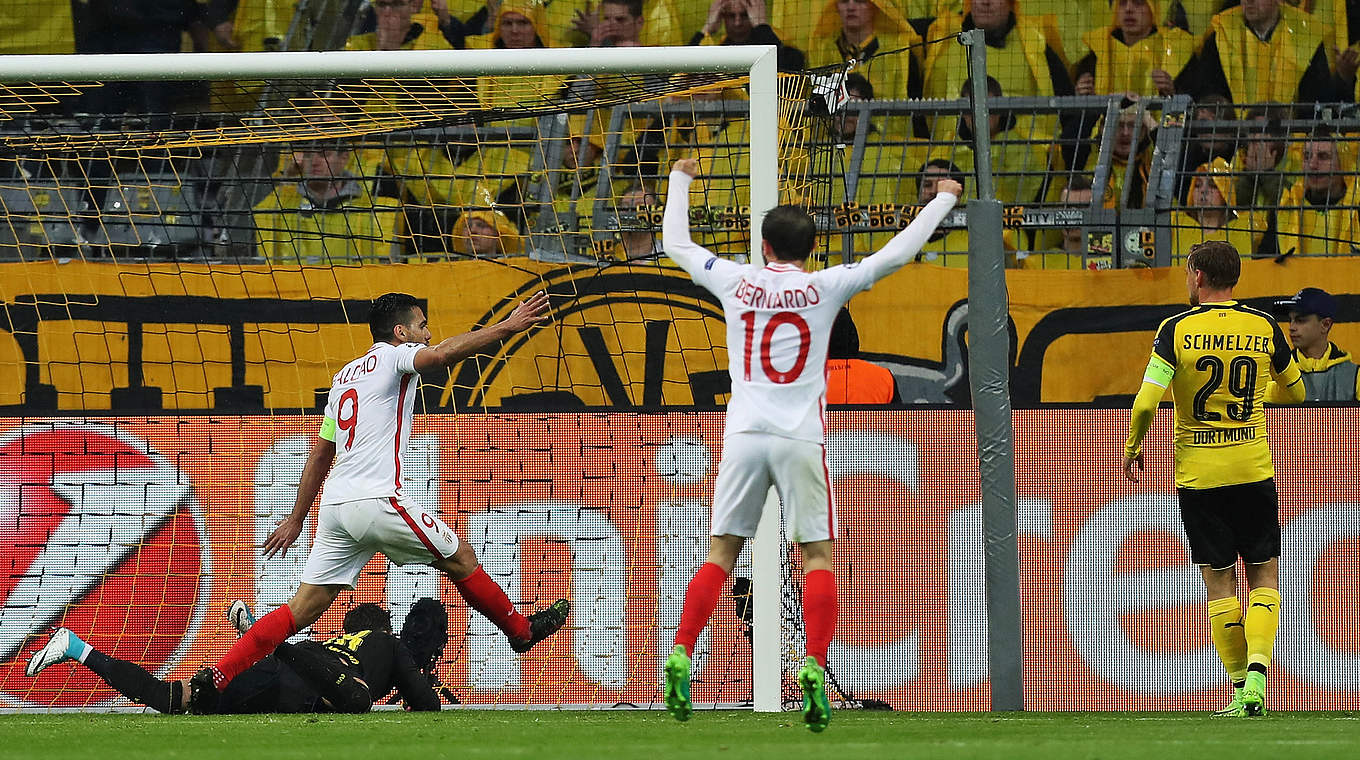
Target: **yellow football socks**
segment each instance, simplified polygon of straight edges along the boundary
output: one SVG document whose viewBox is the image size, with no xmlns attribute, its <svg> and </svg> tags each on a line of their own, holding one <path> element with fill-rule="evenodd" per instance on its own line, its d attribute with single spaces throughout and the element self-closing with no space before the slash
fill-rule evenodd
<svg viewBox="0 0 1360 760">
<path fill-rule="evenodd" d="M 1248 664 L 1267 668 L 1270 664 L 1279 621 L 1280 595 L 1278 590 L 1264 587 L 1254 589 L 1250 592 L 1244 627 L 1247 659 Z"/>
<path fill-rule="evenodd" d="M 1213 643 L 1231 680 L 1235 685 L 1239 685 L 1245 680 L 1248 663 L 1248 645 L 1240 602 L 1236 596 L 1209 600 L 1208 605 Z"/>
</svg>

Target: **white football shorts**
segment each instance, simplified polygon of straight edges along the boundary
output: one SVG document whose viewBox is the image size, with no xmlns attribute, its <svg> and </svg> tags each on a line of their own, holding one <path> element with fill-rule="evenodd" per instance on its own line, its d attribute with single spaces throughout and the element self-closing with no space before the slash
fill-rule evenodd
<svg viewBox="0 0 1360 760">
<path fill-rule="evenodd" d="M 316 533 L 300 581 L 315 585 L 342 585 L 352 588 L 363 568 L 376 553 L 380 552 L 397 565 L 428 564 L 453 555 L 459 547 L 459 540 L 454 531 L 435 515 L 407 501 L 389 497 L 358 500 L 320 506 Z"/>
<path fill-rule="evenodd" d="M 749 538 L 754 536 L 770 487 L 775 486 L 783 505 L 783 517 L 786 534 L 793 543 L 807 543 L 834 539 L 837 535 L 837 518 L 823 444 L 760 433 L 736 433 L 724 438 L 723 451 L 714 490 L 710 535 L 736 535 Z"/>
</svg>

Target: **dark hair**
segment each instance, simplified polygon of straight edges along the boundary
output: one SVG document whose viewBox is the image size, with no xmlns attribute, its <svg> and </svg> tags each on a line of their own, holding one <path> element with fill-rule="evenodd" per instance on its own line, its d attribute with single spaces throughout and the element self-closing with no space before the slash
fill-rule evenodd
<svg viewBox="0 0 1360 760">
<path fill-rule="evenodd" d="M 402 293 L 388 293 L 379 297 L 372 302 L 369 315 L 369 324 L 373 340 L 377 342 L 386 342 L 392 339 L 395 326 L 407 323 L 413 309 L 419 308 L 420 304 L 415 297 Z"/>
<path fill-rule="evenodd" d="M 1003 95 L 1003 89 L 999 81 L 993 77 L 987 76 L 987 95 L 995 97 L 999 97 Z M 972 79 L 970 78 L 965 80 L 960 90 L 959 98 L 971 98 L 973 93 Z"/>
<path fill-rule="evenodd" d="M 1318 124 L 1307 136 L 1306 142 L 1328 142 L 1335 141 L 1338 132 L 1328 124 Z"/>
<path fill-rule="evenodd" d="M 418 668 L 427 673 L 431 671 L 442 654 L 448 642 L 448 615 L 442 602 L 437 599 L 429 597 L 422 597 L 413 604 L 404 621 L 400 636 L 402 643 L 406 646 Z"/>
<path fill-rule="evenodd" d="M 780 260 L 806 260 L 811 253 L 814 245 L 816 232 L 813 220 L 801 206 L 785 204 L 777 206 L 766 213 L 762 222 L 761 229 L 762 238 L 770 244 L 776 258 Z"/>
<path fill-rule="evenodd" d="M 345 632 L 351 634 L 363 631 L 384 631 L 389 633 L 392 631 L 390 614 L 386 609 L 375 603 L 368 602 L 357 605 L 345 613 L 342 625 Z"/>
<path fill-rule="evenodd" d="M 1241 268 L 1240 256 L 1237 250 L 1228 242 L 1219 240 L 1212 240 L 1193 245 L 1187 258 L 1187 265 L 1192 270 L 1205 274 L 1205 284 L 1211 288 L 1220 290 L 1234 287 L 1239 280 Z"/>
<path fill-rule="evenodd" d="M 855 96 L 863 100 L 874 100 L 874 89 L 871 83 L 866 77 L 859 73 L 850 73 L 845 80 L 845 88 L 849 94 L 857 90 L 861 95 Z"/>
<path fill-rule="evenodd" d="M 643 16 L 643 0 L 603 0 L 599 5 L 610 4 L 621 5 L 626 7 L 630 15 L 635 19 Z"/>
<path fill-rule="evenodd" d="M 941 158 L 937 158 L 929 161 L 920 167 L 919 174 L 924 175 L 929 168 L 935 168 L 943 170 L 947 173 L 949 178 L 966 187 L 966 174 L 960 167 L 946 159 Z M 925 178 L 922 176 L 918 180 L 918 193 L 920 183 Z"/>
<path fill-rule="evenodd" d="M 847 307 L 843 306 L 839 311 L 832 325 L 828 348 L 828 359 L 853 359 L 859 357 L 859 338 L 856 327 Z"/>
<path fill-rule="evenodd" d="M 1066 188 L 1069 192 L 1074 191 L 1082 191 L 1093 190 L 1093 180 L 1090 175 L 1082 174 L 1074 174 L 1067 180 Z"/>
</svg>

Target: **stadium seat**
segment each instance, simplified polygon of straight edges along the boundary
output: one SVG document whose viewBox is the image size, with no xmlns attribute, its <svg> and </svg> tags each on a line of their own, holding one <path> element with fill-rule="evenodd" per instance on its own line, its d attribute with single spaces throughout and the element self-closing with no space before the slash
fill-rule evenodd
<svg viewBox="0 0 1360 760">
<path fill-rule="evenodd" d="M 9 180 L 0 187 L 0 204 L 6 221 L 0 225 L 0 259 L 29 259 L 49 256 L 53 246 L 79 246 L 86 240 L 82 231 L 83 219 L 90 211 L 84 189 L 51 180 Z"/>
<path fill-rule="evenodd" d="M 202 241 L 201 221 L 202 213 L 201 205 L 192 187 L 181 184 L 181 178 L 174 174 L 118 174 L 115 186 L 106 188 L 100 210 L 102 224 L 95 231 L 91 241 L 94 245 L 115 248 L 141 248 L 150 253 L 172 253 L 181 248 L 196 246 Z"/>
</svg>

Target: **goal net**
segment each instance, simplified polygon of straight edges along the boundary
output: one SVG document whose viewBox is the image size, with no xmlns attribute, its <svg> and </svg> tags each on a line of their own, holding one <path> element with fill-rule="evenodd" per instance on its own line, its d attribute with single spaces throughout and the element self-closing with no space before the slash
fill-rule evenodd
<svg viewBox="0 0 1360 760">
<path fill-rule="evenodd" d="M 222 653 L 235 637 L 223 613 L 239 597 L 263 614 L 290 598 L 308 548 L 311 524 L 289 556 L 263 561 L 257 548 L 290 507 L 333 371 L 367 348 L 366 304 L 384 291 L 410 291 L 423 302 L 437 337 L 497 321 L 532 291 L 549 291 L 555 321 L 423 383 L 408 472 L 412 498 L 443 513 L 514 600 L 527 607 L 565 596 L 575 603 L 569 630 L 521 657 L 428 568 L 394 568 L 380 557 L 307 635 L 332 635 L 349 607 L 369 600 L 389 606 L 397 629 L 418 597 L 442 598 L 450 610 L 450 640 L 434 671 L 450 700 L 473 705 L 652 705 L 686 583 L 705 555 L 709 496 L 721 438 L 721 412 L 648 415 L 635 410 L 718 408 L 728 393 L 721 309 L 659 253 L 661 211 L 671 162 L 697 156 L 704 170 L 691 199 L 691 227 L 699 243 L 741 261 L 752 255 L 760 211 L 778 202 L 811 203 L 807 77 L 779 76 L 763 49 L 547 50 L 533 62 L 498 51 L 377 54 L 346 53 L 7 59 L 0 139 L 0 248 L 7 360 L 0 473 L 9 494 L 0 628 L 0 697 L 10 709 L 106 709 L 129 705 L 84 669 L 63 665 L 26 679 L 23 665 L 57 625 L 69 627 L 103 652 L 140 663 L 161 677 L 184 677 Z M 724 605 L 696 666 L 698 702 L 749 706 L 753 698 L 749 560 L 743 559 L 733 603 Z"/>
</svg>

